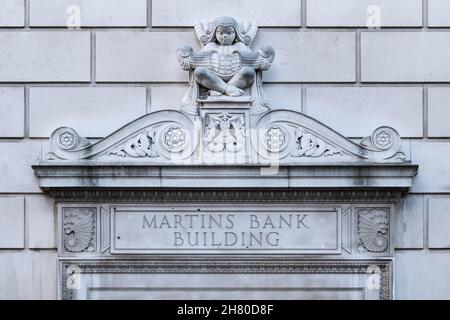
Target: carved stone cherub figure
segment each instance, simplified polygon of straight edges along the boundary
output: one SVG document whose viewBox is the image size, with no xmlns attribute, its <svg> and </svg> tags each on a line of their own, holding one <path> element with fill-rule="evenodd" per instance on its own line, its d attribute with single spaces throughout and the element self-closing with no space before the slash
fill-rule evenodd
<svg viewBox="0 0 450 320">
<path fill-rule="evenodd" d="M 201 50 L 196 52 L 190 47 L 184 47 L 178 50 L 177 55 L 178 60 L 183 69 L 192 71 L 190 80 L 191 88 L 184 100 L 183 110 L 195 115 L 197 99 L 201 98 L 200 89 L 206 89 L 207 96 L 217 97 L 221 96 L 236 97 L 246 95 L 246 91 L 250 91 L 251 98 L 262 106 L 266 104 L 261 84 L 261 71 L 269 69 L 274 59 L 275 55 L 273 48 L 267 45 L 256 51 L 251 51 L 250 45 L 256 35 L 258 28 L 255 23 L 238 24 L 235 19 L 228 17 L 219 17 L 212 23 L 200 23 L 195 25 L 196 35 L 203 46 Z M 253 90 L 247 90 L 252 86 Z"/>
</svg>

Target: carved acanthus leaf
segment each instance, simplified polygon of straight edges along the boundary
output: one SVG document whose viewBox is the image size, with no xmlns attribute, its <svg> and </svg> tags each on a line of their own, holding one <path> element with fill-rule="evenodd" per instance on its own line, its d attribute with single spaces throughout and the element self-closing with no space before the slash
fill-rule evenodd
<svg viewBox="0 0 450 320">
<path fill-rule="evenodd" d="M 296 130 L 295 136 L 296 148 L 292 155 L 294 157 L 330 157 L 336 155 L 343 155 L 342 151 L 328 144 L 323 140 L 308 132 L 303 130 Z"/>
<path fill-rule="evenodd" d="M 135 158 L 150 157 L 159 157 L 158 153 L 154 150 L 155 138 L 155 130 L 150 129 L 134 137 L 126 142 L 116 149 L 110 152 L 109 154 L 114 155 L 125 157 L 127 156 Z"/>
</svg>

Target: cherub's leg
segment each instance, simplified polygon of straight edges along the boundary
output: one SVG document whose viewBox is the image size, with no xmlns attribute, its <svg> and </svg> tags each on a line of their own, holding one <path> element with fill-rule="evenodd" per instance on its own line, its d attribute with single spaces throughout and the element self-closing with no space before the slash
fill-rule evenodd
<svg viewBox="0 0 450 320">
<path fill-rule="evenodd" d="M 256 77 L 256 73 L 254 69 L 249 67 L 244 67 L 236 74 L 232 77 L 228 83 L 228 84 L 236 87 L 241 89 L 245 89 L 246 88 L 255 81 Z"/>
<path fill-rule="evenodd" d="M 238 96 L 242 94 L 242 90 L 226 83 L 218 76 L 205 67 L 200 67 L 195 69 L 194 73 L 194 77 L 196 81 L 206 88 L 217 92 L 226 94 L 230 96 Z"/>
</svg>

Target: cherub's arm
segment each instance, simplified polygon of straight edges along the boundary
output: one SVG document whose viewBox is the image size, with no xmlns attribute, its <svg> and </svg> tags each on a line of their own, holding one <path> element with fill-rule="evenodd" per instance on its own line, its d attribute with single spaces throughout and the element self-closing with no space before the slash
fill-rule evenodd
<svg viewBox="0 0 450 320">
<path fill-rule="evenodd" d="M 186 47 L 179 48 L 177 51 L 177 59 L 183 70 L 188 70 L 191 68 L 190 63 L 190 58 L 193 53 L 193 51 L 192 47 L 188 46 L 184 46 Z"/>
<path fill-rule="evenodd" d="M 274 60 L 275 56 L 275 52 L 271 46 L 266 45 L 257 51 L 252 51 L 248 53 L 241 52 L 241 61 L 243 65 L 251 67 L 257 70 L 259 69 L 264 70 L 268 70 Z"/>
<path fill-rule="evenodd" d="M 184 70 L 194 69 L 198 67 L 209 67 L 209 57 L 211 53 L 207 51 L 203 51 L 203 50 L 196 52 L 189 46 L 185 46 L 177 50 L 177 59 Z"/>
</svg>

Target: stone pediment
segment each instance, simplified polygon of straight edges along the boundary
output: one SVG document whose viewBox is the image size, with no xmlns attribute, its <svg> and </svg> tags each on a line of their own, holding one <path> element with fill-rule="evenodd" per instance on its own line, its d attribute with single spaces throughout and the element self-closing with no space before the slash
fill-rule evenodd
<svg viewBox="0 0 450 320">
<path fill-rule="evenodd" d="M 99 163 L 136 163 L 172 165 L 254 165 L 261 166 L 279 164 L 283 166 L 299 165 L 307 163 L 347 164 L 362 163 L 403 163 L 408 162 L 406 154 L 400 150 L 401 140 L 397 131 L 389 127 L 381 127 L 375 130 L 371 136 L 362 139 L 360 143 L 356 143 L 344 137 L 332 129 L 310 117 L 294 111 L 282 110 L 270 111 L 259 117 L 249 116 L 248 108 L 237 104 L 221 108 L 203 108 L 201 117 L 192 117 L 178 111 L 167 110 L 150 113 L 130 123 L 103 139 L 95 143 L 90 143 L 86 138 L 80 137 L 74 129 L 66 127 L 58 128 L 50 137 L 52 151 L 49 155 L 49 160 L 58 161 L 64 160 L 81 161 L 89 161 Z"/>
<path fill-rule="evenodd" d="M 163 110 L 150 113 L 129 123 L 100 141 L 93 143 L 78 134 L 74 128 L 63 127 L 56 129 L 50 137 L 51 151 L 46 159 L 34 167 L 42 188 L 94 187 L 99 188 L 151 188 L 155 187 L 190 188 L 286 188 L 389 187 L 406 188 L 411 185 L 411 178 L 416 174 L 417 166 L 411 165 L 407 153 L 402 148 L 401 139 L 395 128 L 381 127 L 359 142 L 352 141 L 320 122 L 304 114 L 289 110 L 271 110 L 263 89 L 262 73 L 270 68 L 275 59 L 275 51 L 269 44 L 253 51 L 251 44 L 257 33 L 256 23 L 239 24 L 231 17 L 221 17 L 210 23 L 200 23 L 194 28 L 202 48 L 198 52 L 187 46 L 180 48 L 177 53 L 178 62 L 183 69 L 189 72 L 189 89 L 178 110 Z"/>
</svg>

